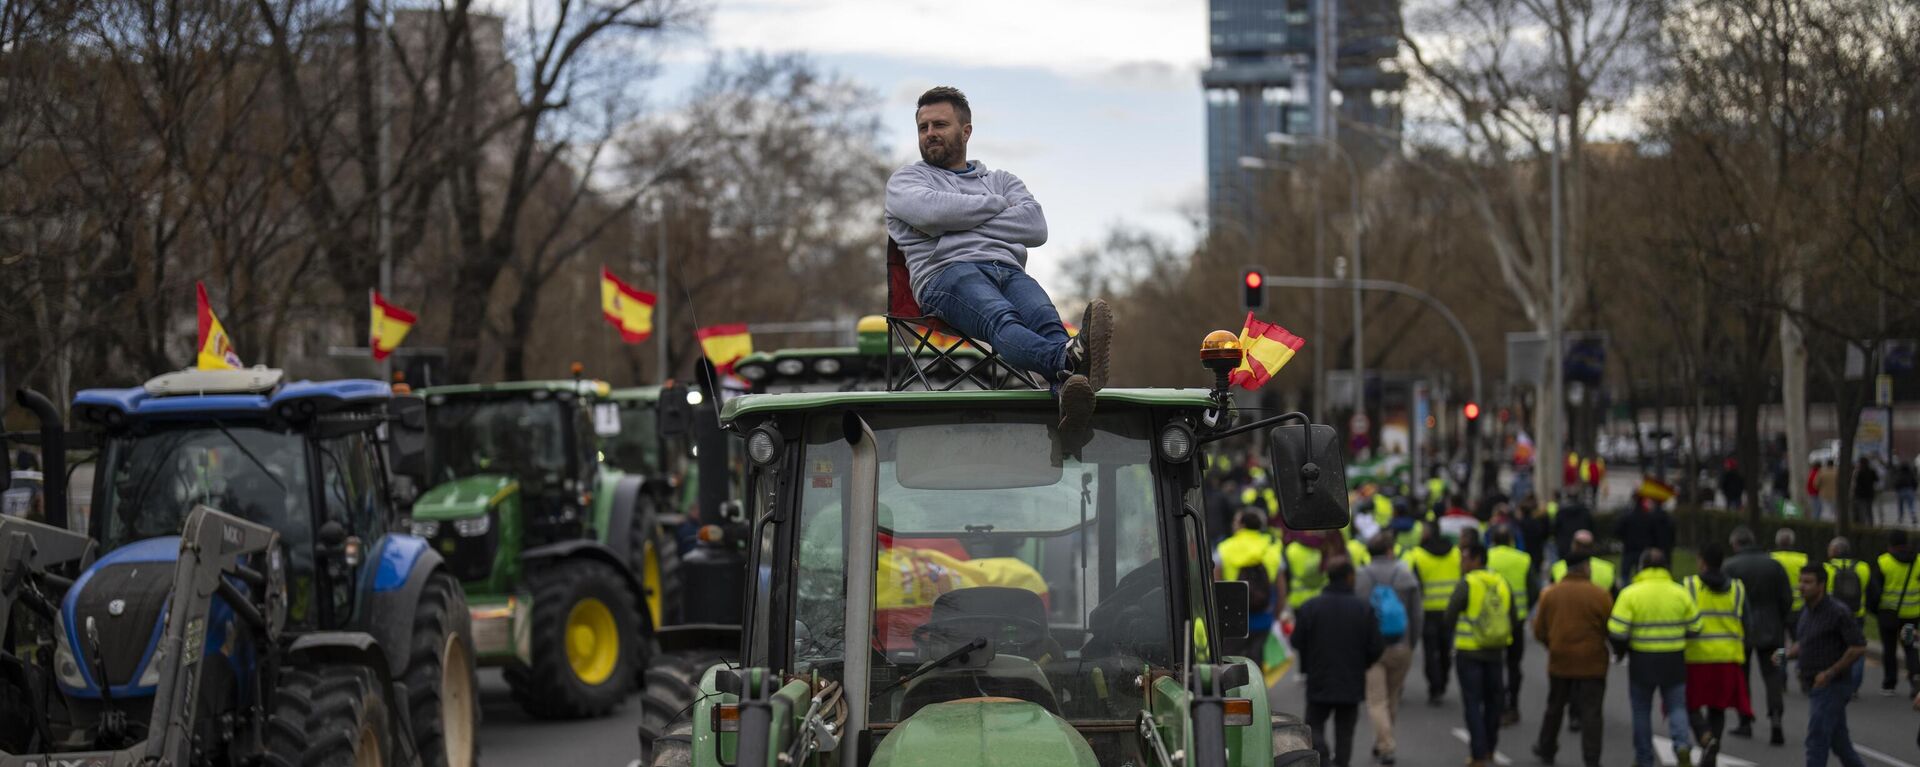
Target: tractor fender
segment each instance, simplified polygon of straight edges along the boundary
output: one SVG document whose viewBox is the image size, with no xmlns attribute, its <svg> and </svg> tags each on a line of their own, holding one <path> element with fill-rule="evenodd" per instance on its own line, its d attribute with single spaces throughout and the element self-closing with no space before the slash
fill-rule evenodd
<svg viewBox="0 0 1920 767">
<path fill-rule="evenodd" d="M 609 516 L 608 529 L 605 543 L 614 551 L 629 570 L 637 569 L 640 563 L 631 561 L 631 553 L 628 545 L 634 525 L 643 523 L 639 520 L 641 503 L 644 497 L 645 480 L 635 475 L 622 475 L 616 479 Z"/>
<path fill-rule="evenodd" d="M 403 677 L 407 673 L 415 614 L 419 600 L 433 574 L 444 570 L 443 558 L 422 539 L 409 535 L 388 535 L 383 539 L 378 556 L 378 567 L 368 599 L 365 629 L 383 650 L 387 665 L 394 677 Z"/>
<path fill-rule="evenodd" d="M 644 590 L 633 569 L 626 564 L 626 558 L 618 554 L 605 544 L 587 539 L 577 539 L 548 544 L 527 549 L 521 555 L 522 561 L 531 566 L 538 566 L 541 562 L 576 558 L 589 559 L 605 563 L 619 572 L 637 601 L 643 603 L 645 596 Z"/>
</svg>

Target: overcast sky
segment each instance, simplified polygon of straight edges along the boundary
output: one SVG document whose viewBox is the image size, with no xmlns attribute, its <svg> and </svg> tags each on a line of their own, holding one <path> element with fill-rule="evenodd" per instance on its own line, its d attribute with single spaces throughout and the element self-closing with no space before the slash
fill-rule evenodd
<svg viewBox="0 0 1920 767">
<path fill-rule="evenodd" d="M 1192 235 L 1182 211 L 1198 206 L 1204 195 L 1204 114 L 1198 74 L 1207 57 L 1205 0 L 715 0 L 702 43 L 674 52 L 661 82 L 670 91 L 685 87 L 714 50 L 804 51 L 825 67 L 869 86 L 882 96 L 891 154 L 901 165 L 918 159 L 911 117 L 916 96 L 932 85 L 954 85 L 969 94 L 975 125 L 969 157 L 1021 176 L 1048 213 L 1051 241 L 1031 254 L 1030 270 L 1051 290 L 1059 292 L 1057 262 L 1100 238 L 1116 222 L 1144 227 L 1187 242 Z"/>
</svg>

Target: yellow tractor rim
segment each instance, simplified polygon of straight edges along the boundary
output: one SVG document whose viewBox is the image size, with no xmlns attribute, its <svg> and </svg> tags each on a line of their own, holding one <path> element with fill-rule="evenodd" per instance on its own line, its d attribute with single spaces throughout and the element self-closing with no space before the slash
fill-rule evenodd
<svg viewBox="0 0 1920 767">
<path fill-rule="evenodd" d="M 589 597 L 576 602 L 569 611 L 566 626 L 566 649 L 569 662 L 577 678 L 588 685 L 598 685 L 606 681 L 614 672 L 620 654 L 620 641 L 617 625 L 608 607 L 598 599 Z"/>
<path fill-rule="evenodd" d="M 642 584 L 645 590 L 645 600 L 652 626 L 662 626 L 660 573 L 659 558 L 654 543 L 650 540 L 643 545 Z"/>
</svg>

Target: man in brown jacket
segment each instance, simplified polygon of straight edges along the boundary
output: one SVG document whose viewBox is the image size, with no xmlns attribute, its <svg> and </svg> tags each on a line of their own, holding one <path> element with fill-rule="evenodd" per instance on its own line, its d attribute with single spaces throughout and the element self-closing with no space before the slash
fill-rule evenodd
<svg viewBox="0 0 1920 767">
<path fill-rule="evenodd" d="M 1533 753 L 1550 764 L 1558 750 L 1558 736 L 1564 712 L 1569 708 L 1581 734 L 1583 763 L 1588 767 L 1600 765 L 1603 739 L 1603 719 L 1601 711 L 1609 662 L 1608 622 L 1613 606 L 1612 598 L 1590 580 L 1589 556 L 1576 552 L 1567 558 L 1564 578 L 1543 593 L 1533 615 L 1533 634 L 1548 650 L 1549 699 L 1548 706 Z"/>
</svg>

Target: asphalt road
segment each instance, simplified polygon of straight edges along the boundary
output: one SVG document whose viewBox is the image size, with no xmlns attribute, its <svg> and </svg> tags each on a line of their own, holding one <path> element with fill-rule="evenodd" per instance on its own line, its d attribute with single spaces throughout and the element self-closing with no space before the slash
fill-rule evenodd
<svg viewBox="0 0 1920 767">
<path fill-rule="evenodd" d="M 604 718 L 574 721 L 548 721 L 536 719 L 526 713 L 512 699 L 499 671 L 484 668 L 479 674 L 482 709 L 482 720 L 479 736 L 481 762 L 494 765 L 563 765 L 583 767 L 626 767 L 638 758 L 637 727 L 639 723 L 638 700 L 633 699 L 623 708 Z"/>
<path fill-rule="evenodd" d="M 1468 758 L 1467 735 L 1456 678 L 1452 680 L 1441 706 L 1426 705 L 1427 684 L 1416 653 L 1415 666 L 1409 675 L 1395 735 L 1398 742 L 1397 764 L 1401 767 L 1459 767 Z M 1870 767 L 1920 767 L 1920 748 L 1916 748 L 1916 733 L 1920 731 L 1920 712 L 1913 711 L 1910 697 L 1882 697 L 1878 690 L 1881 668 L 1869 659 L 1861 697 L 1849 707 L 1849 726 L 1857 749 Z M 1725 767 L 1805 765 L 1802 746 L 1807 720 L 1807 700 L 1792 682 L 1785 701 L 1785 746 L 1768 746 L 1764 694 L 1757 675 L 1751 681 L 1758 720 L 1755 739 L 1727 737 L 1719 761 Z M 1527 649 L 1521 701 L 1522 722 L 1499 733 L 1497 765 L 1539 765 L 1530 748 L 1536 740 L 1547 699 L 1546 653 L 1536 642 Z M 1632 765 L 1631 720 L 1624 663 L 1611 669 L 1603 711 L 1606 735 L 1603 762 L 1610 765 Z M 1276 710 L 1300 714 L 1305 712 L 1303 677 L 1291 670 L 1269 695 Z M 1373 729 L 1363 710 L 1356 730 L 1354 767 L 1372 764 Z M 1556 765 L 1580 765 L 1578 733 L 1561 733 Z M 1656 748 L 1665 766 L 1677 763 L 1663 738 L 1656 737 Z M 1655 736 L 1665 736 L 1665 725 L 1654 724 Z M 1737 719 L 1729 716 L 1729 730 Z"/>
</svg>

